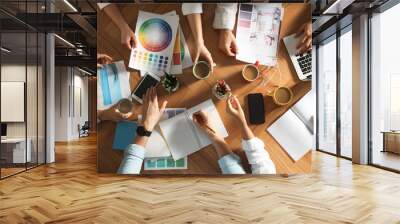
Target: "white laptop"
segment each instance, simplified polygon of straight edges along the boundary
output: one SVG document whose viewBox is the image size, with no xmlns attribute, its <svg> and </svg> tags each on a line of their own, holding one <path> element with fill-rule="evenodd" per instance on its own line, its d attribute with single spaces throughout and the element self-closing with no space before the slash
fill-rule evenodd
<svg viewBox="0 0 400 224">
<path fill-rule="evenodd" d="M 311 52 L 309 52 L 302 54 L 298 54 L 297 51 L 296 46 L 298 42 L 298 38 L 295 37 L 295 34 L 292 34 L 292 35 L 284 37 L 283 40 L 290 57 L 293 65 L 300 80 L 305 81 L 311 80 L 312 72 L 312 59 Z"/>
</svg>

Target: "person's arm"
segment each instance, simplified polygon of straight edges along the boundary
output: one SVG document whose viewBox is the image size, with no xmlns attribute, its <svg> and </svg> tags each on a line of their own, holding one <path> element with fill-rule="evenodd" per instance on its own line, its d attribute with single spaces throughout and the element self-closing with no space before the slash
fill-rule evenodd
<svg viewBox="0 0 400 224">
<path fill-rule="evenodd" d="M 121 43 L 125 45 L 127 48 L 131 49 L 135 47 L 136 45 L 136 40 L 135 35 L 131 28 L 122 16 L 116 4 L 110 4 L 105 6 L 102 10 L 108 15 L 113 22 L 119 29 L 121 33 Z"/>
<path fill-rule="evenodd" d="M 202 26 L 201 15 L 202 11 L 201 8 L 201 4 L 197 3 L 196 4 L 192 3 L 185 3 L 182 7 L 183 15 L 187 15 L 187 19 L 195 42 L 195 57 L 194 61 L 196 62 L 199 60 L 200 56 L 202 57 L 210 64 L 211 70 L 213 70 L 214 64 L 211 54 L 208 50 L 204 43 Z M 193 6 L 191 5 L 195 6 L 190 10 L 189 11 L 189 6 Z"/>
<path fill-rule="evenodd" d="M 141 136 L 137 135 L 135 139 L 133 144 L 129 145 L 125 151 L 123 159 L 118 170 L 118 174 L 139 174 L 141 169 L 144 158 L 145 152 L 145 148 L 149 138 L 148 136 Z M 152 132 L 154 128 L 157 124 L 162 116 L 165 110 L 168 101 L 164 101 L 160 108 L 157 95 L 154 87 L 149 89 L 144 96 L 143 107 L 143 118 L 140 125 L 147 131 Z"/>
<path fill-rule="evenodd" d="M 233 29 L 235 24 L 236 19 L 237 7 L 237 3 L 218 3 L 215 10 L 215 15 L 213 25 L 214 29 L 219 29 L 219 49 L 229 56 L 235 56 L 238 52 L 238 47 L 235 36 L 233 33 Z"/>
<path fill-rule="evenodd" d="M 213 24 L 214 29 L 224 29 L 232 31 L 234 27 L 236 19 L 237 7 L 237 3 L 218 3 L 215 10 L 215 15 L 214 19 Z"/>
<path fill-rule="evenodd" d="M 275 166 L 264 146 L 264 143 L 260 139 L 255 137 L 254 134 L 248 126 L 244 113 L 237 98 L 232 96 L 227 99 L 227 112 L 233 116 L 237 121 L 241 129 L 242 137 L 242 146 L 251 167 L 253 174 L 275 174 L 276 170 Z"/>
<path fill-rule="evenodd" d="M 211 141 L 215 149 L 219 159 L 218 162 L 220 168 L 223 174 L 246 174 L 241 164 L 240 158 L 235 154 L 231 150 L 226 142 L 223 137 L 220 136 L 215 130 L 216 130 L 210 122 L 209 123 L 208 115 L 203 112 L 204 111 L 199 111 L 193 115 L 193 121 L 196 125 L 198 127 L 206 134 Z"/>
</svg>

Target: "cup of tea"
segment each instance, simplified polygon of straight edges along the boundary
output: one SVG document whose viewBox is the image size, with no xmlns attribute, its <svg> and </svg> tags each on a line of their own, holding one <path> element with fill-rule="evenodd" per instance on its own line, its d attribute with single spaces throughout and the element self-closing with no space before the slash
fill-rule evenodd
<svg viewBox="0 0 400 224">
<path fill-rule="evenodd" d="M 209 64 L 207 62 L 203 61 L 198 61 L 198 62 L 194 64 L 193 69 L 193 75 L 198 79 L 202 80 L 206 79 L 210 76 L 211 72 L 211 68 Z"/>
<path fill-rule="evenodd" d="M 257 66 L 253 64 L 248 64 L 244 66 L 242 70 L 242 75 L 245 80 L 249 82 L 255 81 L 259 76 L 259 70 Z"/>
<path fill-rule="evenodd" d="M 285 87 L 277 87 L 273 92 L 272 98 L 273 98 L 274 103 L 280 106 L 283 106 L 289 104 L 292 100 L 293 96 L 293 92 L 289 88 Z"/>
<path fill-rule="evenodd" d="M 133 107 L 133 102 L 130 100 L 126 98 L 121 99 L 117 104 L 117 107 L 116 108 L 117 112 L 119 112 L 123 114 L 127 114 L 132 111 Z"/>
</svg>

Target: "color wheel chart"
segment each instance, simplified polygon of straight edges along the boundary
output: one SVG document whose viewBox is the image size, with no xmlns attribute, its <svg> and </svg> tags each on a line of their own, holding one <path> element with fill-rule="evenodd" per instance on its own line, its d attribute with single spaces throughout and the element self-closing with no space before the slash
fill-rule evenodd
<svg viewBox="0 0 400 224">
<path fill-rule="evenodd" d="M 138 41 L 137 48 L 132 49 L 129 67 L 136 69 L 155 73 L 160 75 L 170 71 L 174 44 L 175 42 L 178 24 L 179 19 L 177 15 L 157 15 L 150 13 L 140 11 L 138 17 L 136 28 L 136 32 L 138 35 Z"/>
<path fill-rule="evenodd" d="M 150 51 L 154 52 L 158 52 L 163 50 L 168 47 L 171 42 L 172 38 L 172 32 L 171 28 L 168 23 L 163 20 L 158 18 L 153 18 L 155 19 L 150 19 L 144 22 L 141 26 L 139 30 L 139 40 L 144 48 Z"/>
</svg>

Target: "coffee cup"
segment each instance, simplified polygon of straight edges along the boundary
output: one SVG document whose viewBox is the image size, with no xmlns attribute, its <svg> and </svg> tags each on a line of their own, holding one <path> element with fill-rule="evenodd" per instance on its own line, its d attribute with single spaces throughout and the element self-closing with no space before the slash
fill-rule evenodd
<svg viewBox="0 0 400 224">
<path fill-rule="evenodd" d="M 209 64 L 207 62 L 203 61 L 198 61 L 198 62 L 194 64 L 193 69 L 193 75 L 198 79 L 202 80 L 206 79 L 210 76 L 211 72 L 211 68 Z"/>
<path fill-rule="evenodd" d="M 277 87 L 274 91 L 272 97 L 275 104 L 282 106 L 289 104 L 292 100 L 293 96 L 293 92 L 289 88 L 285 87 Z"/>
<path fill-rule="evenodd" d="M 248 64 L 244 66 L 242 70 L 242 75 L 245 80 L 249 82 L 255 81 L 259 76 L 259 70 L 257 66 L 253 64 Z"/>
<path fill-rule="evenodd" d="M 122 99 L 117 103 L 117 107 L 116 110 L 121 113 L 124 114 L 126 114 L 132 111 L 133 106 L 133 102 L 131 100 L 124 98 Z"/>
</svg>

